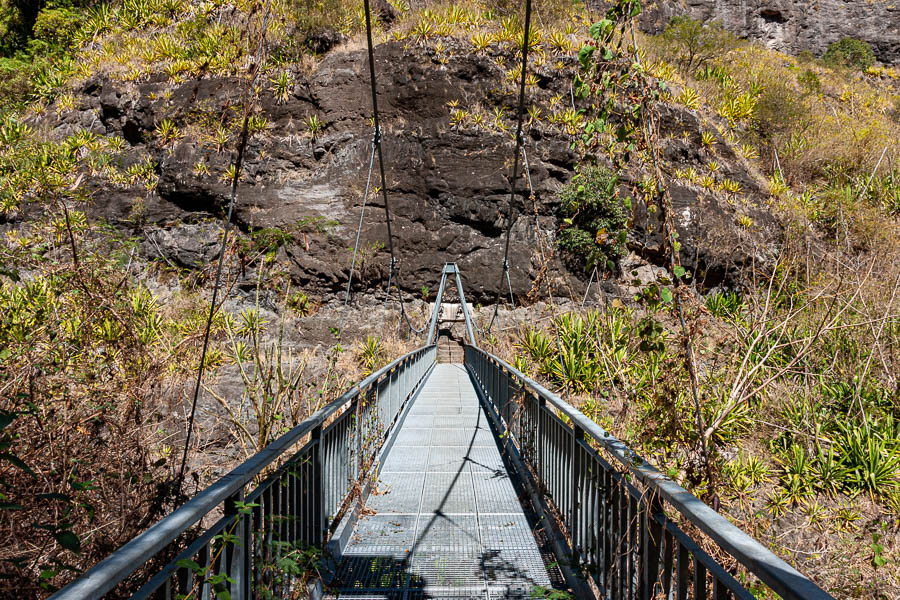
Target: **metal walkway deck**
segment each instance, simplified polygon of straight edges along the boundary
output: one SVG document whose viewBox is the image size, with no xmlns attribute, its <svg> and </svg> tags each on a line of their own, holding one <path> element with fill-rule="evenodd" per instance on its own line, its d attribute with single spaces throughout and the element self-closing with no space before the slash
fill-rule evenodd
<svg viewBox="0 0 900 600">
<path fill-rule="evenodd" d="M 377 490 L 368 499 L 366 515 L 361 518 L 339 564 L 332 586 L 341 590 L 339 598 L 486 598 L 528 597 L 536 586 L 550 587 L 550 579 L 528 521 L 502 459 L 488 421 L 463 364 L 438 364 L 413 402 L 381 469 Z"/>
</svg>

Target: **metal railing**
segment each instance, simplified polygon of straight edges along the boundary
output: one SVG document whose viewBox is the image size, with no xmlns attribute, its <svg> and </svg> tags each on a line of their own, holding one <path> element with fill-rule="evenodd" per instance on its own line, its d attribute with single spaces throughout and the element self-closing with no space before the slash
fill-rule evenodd
<svg viewBox="0 0 900 600">
<path fill-rule="evenodd" d="M 676 483 L 669 479 L 575 408 L 494 355 L 470 346 L 465 347 L 465 364 L 508 433 L 506 437 L 508 448 L 524 461 L 543 501 L 559 518 L 566 549 L 574 566 L 584 567 L 604 598 L 621 600 L 733 598 L 751 600 L 755 597 L 665 514 L 667 508 L 673 509 L 785 600 L 833 600 L 830 595 Z M 619 464 L 617 469 L 594 448 L 605 450 Z"/>
<path fill-rule="evenodd" d="M 278 597 L 295 585 L 278 567 L 278 559 L 307 547 L 321 547 L 367 472 L 403 406 L 424 379 L 435 361 L 436 346 L 421 347 L 384 367 L 297 426 L 89 570 L 83 576 L 51 597 L 55 600 L 87 600 L 101 598 L 146 564 L 158 561 L 180 541 L 188 546 L 140 586 L 132 598 L 217 598 L 225 589 L 233 600 L 247 600 L 257 596 L 261 585 Z M 221 515 L 213 525 L 201 533 L 192 534 L 204 519 Z M 251 492 L 246 489 L 262 476 L 266 478 Z M 267 473 L 266 468 L 275 463 L 277 467 Z"/>
</svg>

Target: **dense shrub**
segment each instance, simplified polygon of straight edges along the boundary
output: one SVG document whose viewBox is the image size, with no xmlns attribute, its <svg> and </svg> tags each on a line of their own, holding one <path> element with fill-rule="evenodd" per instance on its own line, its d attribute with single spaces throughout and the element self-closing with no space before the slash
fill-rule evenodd
<svg viewBox="0 0 900 600">
<path fill-rule="evenodd" d="M 76 35 L 79 30 L 84 19 L 84 11 L 73 8 L 46 8 L 39 13 L 33 27 L 32 34 L 34 38 L 29 44 L 32 53 L 42 53 L 67 50 L 72 44 Z"/>
<path fill-rule="evenodd" d="M 817 95 L 822 92 L 822 84 L 816 72 L 811 69 L 805 69 L 798 77 L 798 82 L 805 93 Z"/>
<path fill-rule="evenodd" d="M 15 108 L 37 96 L 47 100 L 46 94 L 36 91 L 41 88 L 54 87 L 57 82 L 52 77 L 59 63 L 70 62 L 71 52 L 82 29 L 88 12 L 87 7 L 95 3 L 91 0 L 62 0 L 50 3 L 29 2 L 22 0 L 0 0 L 0 106 Z"/>
<path fill-rule="evenodd" d="M 810 125 L 810 111 L 794 87 L 789 82 L 773 81 L 762 91 L 757 100 L 751 121 L 754 133 L 759 137 L 763 144 L 776 143 L 782 138 L 796 131 L 805 131 Z"/>
<path fill-rule="evenodd" d="M 564 225 L 558 235 L 557 243 L 567 261 L 572 265 L 590 270 L 597 266 L 614 270 L 617 261 L 625 252 L 626 227 L 628 220 L 625 203 L 619 198 L 617 190 L 618 180 L 616 175 L 601 167 L 584 165 L 560 194 L 561 205 L 560 210 Z"/>
<path fill-rule="evenodd" d="M 851 38 L 844 38 L 839 41 L 830 44 L 827 50 L 823 56 L 823 60 L 830 65 L 839 66 L 843 66 L 860 70 L 865 70 L 875 62 L 875 56 L 870 45 L 864 41 Z"/>
</svg>

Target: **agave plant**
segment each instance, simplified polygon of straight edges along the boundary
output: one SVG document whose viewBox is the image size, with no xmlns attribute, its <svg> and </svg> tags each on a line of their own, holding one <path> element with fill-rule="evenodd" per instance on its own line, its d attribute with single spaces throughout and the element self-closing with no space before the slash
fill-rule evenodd
<svg viewBox="0 0 900 600">
<path fill-rule="evenodd" d="M 431 21 L 426 18 L 422 18 L 413 28 L 411 34 L 420 44 L 424 43 L 435 35 L 435 28 Z"/>
<path fill-rule="evenodd" d="M 707 308 L 713 316 L 721 318 L 736 319 L 744 312 L 746 306 L 740 294 L 733 292 L 717 292 L 707 296 L 705 302 Z"/>
<path fill-rule="evenodd" d="M 451 114 L 451 123 L 452 127 L 457 128 L 461 128 L 471 114 L 467 111 L 462 109 L 454 109 Z"/>
<path fill-rule="evenodd" d="M 516 345 L 522 350 L 527 353 L 533 363 L 543 366 L 554 357 L 556 351 L 548 337 L 545 333 L 533 327 L 529 327 L 520 333 Z"/>
<path fill-rule="evenodd" d="M 365 342 L 361 342 L 359 347 L 358 362 L 363 370 L 363 375 L 367 376 L 374 372 L 380 358 L 383 349 L 378 337 L 369 335 Z"/>
<path fill-rule="evenodd" d="M 171 119 L 162 119 L 156 126 L 155 130 L 161 146 L 166 146 L 171 144 L 181 137 L 181 133 L 179 129 Z"/>
<path fill-rule="evenodd" d="M 701 97 L 699 92 L 689 87 L 684 87 L 681 92 L 676 98 L 676 101 L 691 110 L 699 109 Z"/>
<path fill-rule="evenodd" d="M 781 481 L 792 503 L 797 504 L 801 503 L 803 499 L 812 493 L 815 475 L 813 471 L 811 462 L 805 449 L 797 444 L 792 444 L 786 455 L 780 459 L 782 472 Z"/>
<path fill-rule="evenodd" d="M 216 129 L 214 136 L 214 140 L 219 151 L 222 151 L 230 140 L 230 133 L 226 127 L 221 126 Z"/>
<path fill-rule="evenodd" d="M 247 124 L 248 128 L 248 132 L 251 134 L 263 131 L 268 128 L 269 123 L 268 123 L 267 119 L 259 115 L 251 115 L 248 119 Z"/>
<path fill-rule="evenodd" d="M 719 187 L 721 190 L 731 194 L 736 194 L 741 191 L 741 187 L 739 182 L 727 178 L 720 181 Z"/>
<path fill-rule="evenodd" d="M 779 197 L 788 192 L 791 189 L 777 173 L 769 178 L 769 190 L 773 197 Z"/>
<path fill-rule="evenodd" d="M 488 49 L 494 40 L 494 36 L 491 33 L 477 32 L 471 36 L 471 42 L 476 53 L 482 52 Z"/>
<path fill-rule="evenodd" d="M 324 128 L 324 123 L 320 120 L 316 114 L 311 114 L 304 119 L 304 123 L 306 126 L 311 138 L 316 139 L 318 135 Z"/>
<path fill-rule="evenodd" d="M 225 170 L 222 174 L 221 177 L 222 182 L 229 185 L 232 185 L 238 177 L 238 173 L 236 165 L 232 163 Z"/>
<path fill-rule="evenodd" d="M 574 44 L 569 36 L 562 32 L 556 31 L 552 31 L 547 38 L 551 49 L 558 54 L 567 54 L 572 51 Z"/>
<path fill-rule="evenodd" d="M 881 495 L 888 496 L 897 492 L 900 487 L 900 451 L 897 446 L 897 440 L 888 440 L 881 437 L 873 430 L 858 423 L 849 422 L 845 423 L 837 422 L 841 430 L 838 447 L 842 455 L 842 462 L 847 471 L 846 481 L 852 487 L 862 491 L 866 491 L 873 495 Z"/>
<path fill-rule="evenodd" d="M 717 109 L 717 113 L 728 121 L 733 127 L 736 122 L 748 119 L 753 115 L 757 102 L 757 98 L 748 93 L 744 93 L 737 95 L 726 95 L 725 99 L 720 103 Z"/>
<path fill-rule="evenodd" d="M 272 86 L 271 90 L 272 90 L 278 103 L 286 103 L 290 97 L 293 87 L 293 79 L 291 75 L 288 71 L 281 71 L 278 75 L 270 79 Z"/>
<path fill-rule="evenodd" d="M 182 52 L 183 42 L 177 39 L 172 35 L 168 34 L 163 34 L 154 38 L 152 45 L 152 50 L 155 55 L 154 59 L 175 59 L 180 57 Z"/>
</svg>

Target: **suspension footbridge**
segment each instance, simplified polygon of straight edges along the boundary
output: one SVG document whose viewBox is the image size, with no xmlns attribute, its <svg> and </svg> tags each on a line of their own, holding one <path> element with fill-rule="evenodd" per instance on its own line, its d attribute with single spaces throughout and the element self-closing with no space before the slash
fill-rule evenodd
<svg viewBox="0 0 900 600">
<path fill-rule="evenodd" d="M 462 363 L 437 363 L 436 333 L 445 284 L 443 280 L 426 344 L 385 366 L 203 491 L 52 597 L 61 600 L 102 598 L 141 577 L 133 598 L 377 598 L 526 598 L 550 594 L 555 586 L 572 590 L 576 596 L 629 600 L 755 598 L 735 576 L 757 578 L 785 599 L 830 599 L 827 593 L 651 465 L 571 405 L 496 356 L 479 348 L 468 312 L 464 308 L 467 336 Z M 310 549 L 322 550 L 320 566 L 305 571 L 299 558 Z M 443 278 L 459 276 L 455 265 L 446 265 Z M 466 307 L 461 285 L 459 305 Z"/>
</svg>

